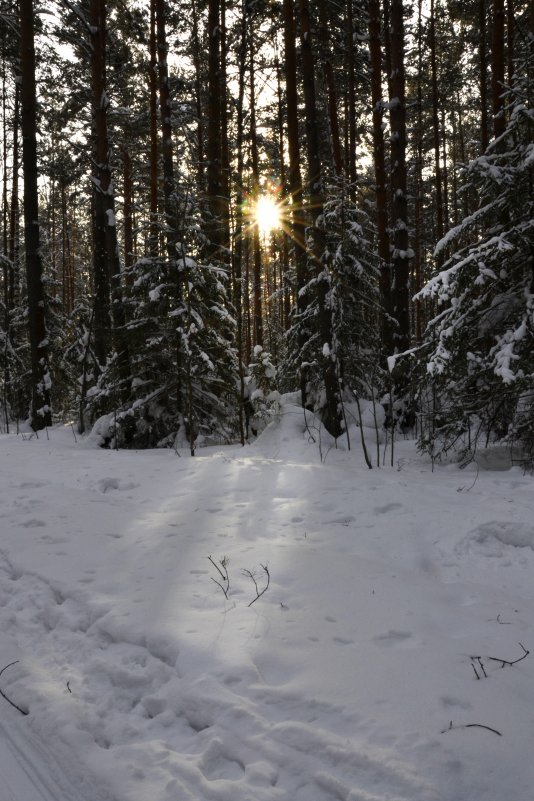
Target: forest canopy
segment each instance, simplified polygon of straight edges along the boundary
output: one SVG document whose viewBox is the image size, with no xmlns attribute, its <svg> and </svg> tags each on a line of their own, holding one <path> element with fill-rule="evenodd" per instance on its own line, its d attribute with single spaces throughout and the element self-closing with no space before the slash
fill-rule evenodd
<svg viewBox="0 0 534 801">
<path fill-rule="evenodd" d="M 387 427 L 415 430 L 421 447 L 437 458 L 452 451 L 468 462 L 479 447 L 504 441 L 523 465 L 534 460 L 534 3 L 517 0 L 342 0 L 245 0 L 244 4 L 223 0 L 51 0 L 44 7 L 33 0 L 2 0 L 0 12 L 2 150 L 0 154 L 0 416 L 4 432 L 26 423 L 37 431 L 58 421 L 74 420 L 81 433 L 96 424 L 104 445 L 136 448 L 187 444 L 192 453 L 204 442 L 247 441 L 275 414 L 280 392 L 296 392 L 303 408 L 313 410 L 336 439 L 346 432 L 345 403 L 364 399 L 383 404 Z"/>
</svg>

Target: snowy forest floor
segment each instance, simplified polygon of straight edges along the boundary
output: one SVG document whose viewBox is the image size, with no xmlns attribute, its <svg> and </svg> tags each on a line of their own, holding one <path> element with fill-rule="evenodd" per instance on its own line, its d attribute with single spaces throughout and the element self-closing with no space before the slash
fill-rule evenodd
<svg viewBox="0 0 534 801">
<path fill-rule="evenodd" d="M 106 451 L 60 427 L 30 439 L 12 435 L 0 436 L 0 640 L 1 664 L 0 691 L 29 714 L 24 716 L 0 696 L 0 801 L 448 801 L 533 801 L 534 770 L 534 480 L 517 468 L 494 472 L 451 465 L 434 469 L 409 441 L 398 443 L 393 467 L 367 470 L 360 447 L 319 453 L 294 409 L 288 407 L 282 421 L 274 424 L 250 447 L 206 448 L 194 458 L 171 451 Z M 230 585 L 227 599 L 212 578 L 224 583 L 208 556 L 217 564 L 226 557 Z M 260 593 L 268 577 L 260 565 L 268 567 L 271 586 L 254 604 L 254 573 Z"/>
</svg>

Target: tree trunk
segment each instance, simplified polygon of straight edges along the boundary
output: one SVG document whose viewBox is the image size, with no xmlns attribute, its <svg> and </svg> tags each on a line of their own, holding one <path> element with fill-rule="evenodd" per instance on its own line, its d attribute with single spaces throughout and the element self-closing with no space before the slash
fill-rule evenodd
<svg viewBox="0 0 534 801">
<path fill-rule="evenodd" d="M 161 152 L 163 171 L 163 190 L 167 252 L 169 261 L 168 274 L 175 275 L 173 267 L 176 263 L 177 255 L 176 245 L 177 241 L 177 227 L 175 195 L 175 188 L 171 115 L 167 53 L 166 22 L 166 5 L 165 0 L 154 0 L 155 6 L 157 54 L 158 68 L 158 83 L 161 133 Z"/>
<path fill-rule="evenodd" d="M 201 86 L 201 49 L 199 35 L 198 16 L 198 12 L 196 0 L 192 0 L 191 10 L 192 16 L 192 58 L 195 71 L 195 105 L 197 118 L 196 139 L 197 167 L 197 179 L 200 193 L 205 189 L 204 184 L 204 142 L 203 119 L 202 97 Z"/>
<path fill-rule="evenodd" d="M 488 110 L 487 79 L 487 71 L 488 67 L 487 50 L 486 13 L 486 0 L 479 0 L 479 4 L 478 8 L 479 12 L 479 28 L 480 32 L 479 45 L 480 83 L 481 130 L 480 128 L 481 144 L 481 153 L 486 151 L 489 141 Z"/>
<path fill-rule="evenodd" d="M 220 47 L 220 103 L 221 147 L 221 197 L 220 201 L 221 219 L 221 237 L 225 249 L 221 255 L 224 261 L 229 261 L 225 255 L 230 242 L 230 157 L 228 131 L 229 121 L 228 105 L 227 46 L 226 15 L 226 0 L 220 0 L 221 6 Z"/>
<path fill-rule="evenodd" d="M 156 33 L 156 11 L 155 2 L 150 3 L 150 26 L 149 45 L 150 57 L 149 90 L 150 104 L 149 108 L 150 118 L 150 218 L 149 241 L 149 253 L 154 258 L 158 256 L 159 246 L 158 201 L 158 113 L 158 67 Z"/>
<path fill-rule="evenodd" d="M 323 65 L 324 77 L 327 95 L 328 114 L 330 126 L 330 131 L 332 155 L 332 160 L 336 176 L 341 177 L 343 170 L 343 163 L 338 115 L 339 113 L 337 92 L 331 58 L 332 49 L 330 45 L 328 33 L 329 28 L 326 4 L 326 0 L 319 0 L 319 27 L 318 32 L 321 45 L 321 58 Z M 349 60 L 353 59 L 353 47 L 349 51 Z M 353 145 L 355 151 L 355 141 Z"/>
<path fill-rule="evenodd" d="M 262 275 L 261 253 L 260 246 L 259 229 L 256 219 L 251 219 L 251 232 L 253 255 L 253 297 L 254 345 L 263 345 Z M 254 44 L 253 29 L 251 24 L 250 37 L 249 68 L 250 74 L 250 143 L 252 178 L 252 203 L 257 203 L 259 195 L 259 161 L 257 139 L 256 122 Z"/>
<path fill-rule="evenodd" d="M 312 31 L 308 0 L 299 0 L 302 62 L 308 165 L 308 180 L 310 207 L 313 224 L 310 230 L 311 240 L 311 253 L 316 279 L 318 306 L 318 324 L 321 352 L 317 357 L 322 370 L 325 392 L 324 425 L 335 438 L 341 434 L 341 405 L 336 367 L 337 363 L 332 324 L 332 312 L 330 304 L 330 288 L 328 266 L 325 262 L 325 241 L 323 223 L 319 221 L 323 217 L 324 199 L 320 153 L 320 142 L 319 121 L 317 110 L 315 80 L 315 63 L 312 45 Z"/>
<path fill-rule="evenodd" d="M 352 202 L 355 202 L 356 196 L 356 103 L 355 76 L 354 53 L 354 44 L 353 37 L 354 31 L 353 8 L 353 0 L 346 0 L 346 30 L 347 67 L 348 75 L 347 102 L 347 120 L 348 146 L 345 158 L 348 165 L 349 195 Z"/>
<path fill-rule="evenodd" d="M 9 230 L 8 255 L 10 263 L 8 295 L 9 307 L 13 308 L 15 304 L 15 268 L 18 257 L 19 243 L 19 139 L 20 113 L 20 86 L 17 82 L 15 88 L 13 126 L 13 148 L 12 163 L 13 161 Z"/>
<path fill-rule="evenodd" d="M 391 0 L 391 25 L 390 32 L 392 69 L 390 107 L 392 173 L 391 178 L 392 200 L 393 251 L 392 258 L 392 311 L 396 324 L 393 339 L 396 352 L 402 352 L 408 348 L 410 343 L 409 282 L 409 268 L 411 253 L 408 240 L 406 165 L 406 111 L 404 61 L 404 33 L 403 4 L 402 0 Z"/>
<path fill-rule="evenodd" d="M 391 285 L 390 244 L 388 230 L 388 210 L 383 123 L 384 104 L 382 92 L 382 66 L 380 8 L 378 0 L 369 0 L 368 8 L 369 18 L 369 35 L 371 82 L 373 137 L 373 152 L 377 216 L 378 250 L 380 261 L 380 286 L 383 309 L 382 324 L 382 344 L 387 354 L 393 351 L 393 334 L 391 326 Z"/>
<path fill-rule="evenodd" d="M 434 157 L 434 165 L 436 200 L 435 199 L 436 219 L 437 223 L 436 236 L 438 241 L 442 239 L 444 234 L 443 186 L 443 182 L 441 165 L 440 142 L 439 104 L 436 45 L 435 26 L 435 1 L 431 0 L 430 9 L 430 45 L 431 67 L 432 97 L 432 122 Z"/>
<path fill-rule="evenodd" d="M 300 290 L 307 284 L 307 259 L 305 247 L 305 227 L 303 207 L 303 193 L 300 162 L 300 149 L 296 49 L 295 43 L 296 31 L 293 0 L 283 0 L 284 34 L 284 51 L 287 119 L 288 165 L 287 180 L 291 203 L 287 208 L 288 226 L 291 239 L 293 243 L 293 257 L 296 279 L 295 296 L 296 300 L 295 321 L 302 320 L 306 307 L 304 295 Z M 299 376 L 302 407 L 306 408 L 306 371 L 301 368 Z M 304 331 L 299 342 L 299 348 L 303 346 Z"/>
<path fill-rule="evenodd" d="M 127 147 L 123 145 L 121 149 L 123 165 L 123 186 L 124 204 L 123 215 L 124 219 L 123 223 L 124 229 L 124 265 L 127 272 L 127 283 L 131 285 L 132 279 L 128 272 L 133 265 L 135 260 L 135 256 L 133 212 L 134 205 L 132 161 L 130 153 Z"/>
<path fill-rule="evenodd" d="M 507 0 L 507 78 L 508 86 L 512 86 L 514 75 L 514 64 L 515 54 L 514 37 L 515 19 L 514 0 Z"/>
<path fill-rule="evenodd" d="M 111 349 L 111 309 L 110 305 L 111 275 L 107 245 L 107 231 L 109 219 L 107 213 L 107 192 L 110 184 L 109 149 L 107 130 L 107 111 L 109 102 L 106 90 L 106 0 L 91 0 L 90 14 L 91 30 L 90 34 L 92 59 L 92 114 L 94 145 L 93 172 L 93 265 L 95 290 L 94 323 L 94 351 L 100 366 L 104 366 Z"/>
<path fill-rule="evenodd" d="M 493 0 L 493 25 L 492 48 L 492 102 L 494 126 L 494 135 L 496 139 L 504 133 L 506 126 L 506 122 L 504 113 L 504 101 L 501 95 L 504 90 L 505 61 L 504 56 L 504 27 L 505 15 L 504 0 Z"/>
<path fill-rule="evenodd" d="M 207 144 L 206 152 L 207 160 L 207 189 L 208 201 L 211 217 L 209 226 L 210 256 L 216 259 L 220 259 L 224 236 L 222 222 L 224 211 L 222 203 L 221 154 L 221 120 L 220 71 L 220 0 L 209 0 L 208 9 L 208 35 L 209 39 L 208 62 L 208 91 L 209 95 L 208 106 Z"/>
<path fill-rule="evenodd" d="M 52 423 L 50 393 L 51 383 L 48 359 L 48 343 L 45 319 L 45 299 L 43 285 L 43 273 L 40 246 L 38 195 L 37 144 L 36 138 L 37 124 L 33 0 L 19 0 L 21 59 L 21 82 L 24 196 L 24 216 L 29 335 L 31 360 L 32 390 L 30 421 L 33 430 L 39 430 Z"/>
</svg>

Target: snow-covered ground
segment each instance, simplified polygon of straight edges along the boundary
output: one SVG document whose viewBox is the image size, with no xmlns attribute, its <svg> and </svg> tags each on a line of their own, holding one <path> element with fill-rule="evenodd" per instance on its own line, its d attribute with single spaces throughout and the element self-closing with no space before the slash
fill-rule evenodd
<svg viewBox="0 0 534 801">
<path fill-rule="evenodd" d="M 510 666 L 534 645 L 534 481 L 517 467 L 499 472 L 449 466 L 433 470 L 410 441 L 397 444 L 393 467 L 368 470 L 356 441 L 352 451 L 328 449 L 327 438 L 311 443 L 300 412 L 289 405 L 281 422 L 274 423 L 253 446 L 203 449 L 195 458 L 169 450 L 145 452 L 105 451 L 61 428 L 36 438 L 0 436 L 0 671 L 0 691 L 29 715 L 24 715 L 0 696 L 0 801 L 468 801 L 533 801 L 534 788 L 534 653 Z M 226 583 L 208 557 L 229 577 L 228 600 L 213 579 Z M 254 575 L 260 593 L 267 583 L 268 569 L 271 585 L 255 603 Z"/>
</svg>

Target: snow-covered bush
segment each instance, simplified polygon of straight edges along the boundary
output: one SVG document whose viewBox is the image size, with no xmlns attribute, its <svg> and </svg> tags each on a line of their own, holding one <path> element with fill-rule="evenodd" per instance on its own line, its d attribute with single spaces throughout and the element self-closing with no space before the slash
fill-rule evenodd
<svg viewBox="0 0 534 801">
<path fill-rule="evenodd" d="M 479 207 L 437 245 L 436 253 L 444 254 L 455 248 L 438 273 L 422 291 L 420 297 L 433 298 L 439 311 L 428 327 L 420 364 L 426 376 L 426 387 L 422 391 L 424 421 L 420 445 L 436 455 L 453 447 L 472 453 L 478 445 L 494 441 L 523 440 L 534 456 L 531 433 L 534 428 L 534 407 L 530 400 L 534 395 L 534 198 L 532 190 L 534 178 L 534 111 L 526 100 L 533 88 L 527 78 L 528 70 L 524 67 L 510 97 L 509 121 L 504 134 L 489 146 L 486 153 L 469 164 L 464 170 L 464 191 L 477 192 Z"/>
<path fill-rule="evenodd" d="M 277 389 L 277 371 L 271 360 L 270 354 L 260 345 L 255 345 L 253 353 L 253 361 L 249 366 L 249 374 L 246 379 L 246 389 L 249 414 L 248 427 L 255 436 L 262 432 L 269 423 L 275 419 L 280 412 L 280 394 Z"/>
</svg>

